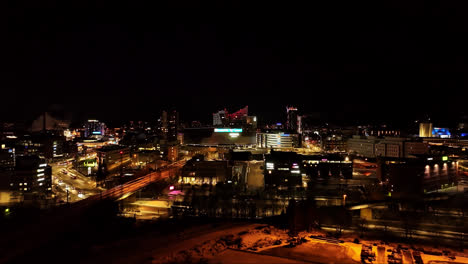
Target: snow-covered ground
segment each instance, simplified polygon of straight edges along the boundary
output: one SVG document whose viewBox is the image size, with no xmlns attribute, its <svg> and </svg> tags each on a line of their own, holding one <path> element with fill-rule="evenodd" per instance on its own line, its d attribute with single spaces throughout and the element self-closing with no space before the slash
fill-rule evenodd
<svg viewBox="0 0 468 264">
<path fill-rule="evenodd" d="M 155 256 L 153 263 L 163 264 L 174 263 L 205 263 L 220 264 L 243 263 L 355 263 L 361 263 L 361 251 L 364 244 L 370 246 L 377 257 L 377 262 L 388 263 L 390 252 L 398 247 L 397 243 L 382 245 L 380 241 L 362 240 L 358 244 L 353 242 L 355 235 L 348 235 L 340 241 L 323 237 L 324 232 L 301 232 L 295 237 L 291 237 L 286 230 L 278 229 L 272 226 L 260 225 L 252 225 L 227 229 L 222 232 L 216 232 L 206 236 L 209 240 L 197 238 L 195 243 L 184 243 L 184 248 L 159 257 Z M 468 259 L 463 252 L 454 253 L 452 249 L 451 254 L 456 259 L 451 259 L 446 256 L 437 256 L 421 253 L 423 263 L 468 263 Z M 401 252 L 403 263 L 413 263 L 410 249 Z M 435 250 L 426 246 L 419 247 L 428 251 L 440 251 L 449 249 L 440 249 Z M 195 246 L 186 247 L 190 244 Z M 399 245 L 406 248 L 406 245 Z"/>
<path fill-rule="evenodd" d="M 296 244 L 299 240 L 288 235 L 287 231 L 275 228 L 271 226 L 253 225 L 239 232 L 239 228 L 231 230 L 225 230 L 223 234 L 214 239 L 208 240 L 201 240 L 193 247 L 175 251 L 167 255 L 154 258 L 153 264 L 181 263 L 207 261 L 210 263 L 266 263 L 302 263 L 307 262 L 320 263 L 360 263 L 360 246 L 352 243 L 332 243 L 308 237 L 303 237 L 303 243 L 291 247 L 286 245 Z M 299 235 L 305 235 L 304 232 Z M 310 236 L 311 232 L 306 234 Z M 236 256 L 233 260 L 232 256 Z"/>
<path fill-rule="evenodd" d="M 254 264 L 258 263 L 265 264 L 273 263 L 296 264 L 301 264 L 305 261 L 301 261 L 280 257 L 264 255 L 256 253 L 243 251 L 239 251 L 228 249 L 218 255 L 211 258 L 208 261 L 209 264 L 220 264 L 218 263 L 226 264 L 237 264 L 241 263 L 246 264 Z"/>
<path fill-rule="evenodd" d="M 172 232 L 167 232 L 163 235 L 155 231 L 146 232 L 141 235 L 126 239 L 104 244 L 100 246 L 95 245 L 90 255 L 82 263 L 140 263 L 144 264 L 195 263 L 225 264 L 246 263 L 361 263 L 361 250 L 364 245 L 370 246 L 377 257 L 373 263 L 388 263 L 390 252 L 397 248 L 398 244 L 391 243 L 385 245 L 378 241 L 358 239 L 360 243 L 353 243 L 357 235 L 347 234 L 340 241 L 324 237 L 325 232 L 301 232 L 295 237 L 290 236 L 287 231 L 266 225 L 247 223 L 232 223 L 212 224 L 206 223 L 184 228 L 180 226 Z M 451 256 L 455 256 L 455 259 L 450 259 L 446 256 L 437 256 L 420 253 L 424 263 L 468 263 L 465 253 L 443 248 L 434 249 L 427 246 L 412 246 L 427 251 L 438 251 L 449 250 Z M 411 263 L 410 246 L 402 244 L 400 246 L 410 249 L 402 253 L 403 264 Z"/>
</svg>

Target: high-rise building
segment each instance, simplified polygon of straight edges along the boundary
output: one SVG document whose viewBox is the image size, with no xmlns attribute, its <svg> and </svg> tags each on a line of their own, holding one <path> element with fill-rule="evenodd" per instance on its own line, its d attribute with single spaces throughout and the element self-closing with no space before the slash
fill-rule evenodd
<svg viewBox="0 0 468 264">
<path fill-rule="evenodd" d="M 158 121 L 158 127 L 159 133 L 161 137 L 161 138 L 165 140 L 167 137 L 168 128 L 167 119 L 167 113 L 166 111 L 162 111 L 161 115 Z"/>
<path fill-rule="evenodd" d="M 302 136 L 303 131 L 302 120 L 302 116 L 298 116 L 297 119 L 297 125 L 298 125 L 297 129 L 297 133 L 301 134 Z"/>
<path fill-rule="evenodd" d="M 89 120 L 84 124 L 83 129 L 84 127 L 84 137 L 97 136 L 102 136 L 104 135 L 106 130 L 106 125 L 102 122 L 97 121 L 99 120 Z"/>
<path fill-rule="evenodd" d="M 177 136 L 179 129 L 179 113 L 175 110 L 167 112 L 168 111 L 162 111 L 161 118 L 159 119 L 160 133 L 162 139 L 167 141 L 168 142 L 178 141 L 177 140 Z"/>
<path fill-rule="evenodd" d="M 298 111 L 296 107 L 288 107 L 286 108 L 287 112 L 287 121 L 286 126 L 287 130 L 291 131 L 292 132 L 297 133 L 299 127 L 298 124 Z"/>
<path fill-rule="evenodd" d="M 179 114 L 176 110 L 169 112 L 168 119 L 168 129 L 167 140 L 171 142 L 176 141 L 179 128 Z"/>
</svg>

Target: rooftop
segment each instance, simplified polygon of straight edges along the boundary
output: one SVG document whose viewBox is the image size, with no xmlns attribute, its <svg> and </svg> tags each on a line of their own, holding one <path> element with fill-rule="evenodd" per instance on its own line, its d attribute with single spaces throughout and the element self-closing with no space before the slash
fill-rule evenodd
<svg viewBox="0 0 468 264">
<path fill-rule="evenodd" d="M 109 146 L 104 146 L 98 149 L 97 150 L 97 151 L 104 152 L 116 151 L 117 150 L 125 149 L 127 148 L 126 146 L 118 145 L 107 145 Z"/>
</svg>

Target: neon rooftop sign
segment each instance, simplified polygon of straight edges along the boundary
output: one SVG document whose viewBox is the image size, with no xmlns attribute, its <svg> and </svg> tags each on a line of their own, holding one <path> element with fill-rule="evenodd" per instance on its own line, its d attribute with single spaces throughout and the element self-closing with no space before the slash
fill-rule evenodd
<svg viewBox="0 0 468 264">
<path fill-rule="evenodd" d="M 223 133 L 242 133 L 242 128 L 216 128 L 215 127 L 214 132 Z"/>
</svg>

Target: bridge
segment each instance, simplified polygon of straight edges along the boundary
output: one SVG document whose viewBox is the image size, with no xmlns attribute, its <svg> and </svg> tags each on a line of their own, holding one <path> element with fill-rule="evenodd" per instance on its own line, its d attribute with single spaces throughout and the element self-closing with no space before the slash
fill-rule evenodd
<svg viewBox="0 0 468 264">
<path fill-rule="evenodd" d="M 0 263 L 8 263 L 17 261 L 23 257 L 45 245 L 66 239 L 61 236 L 69 231 L 80 227 L 83 215 L 89 207 L 90 208 L 104 201 L 116 201 L 127 197 L 152 183 L 178 175 L 179 170 L 185 165 L 186 160 L 182 160 L 171 164 L 159 171 L 150 173 L 110 189 L 98 194 L 69 205 L 56 208 L 42 216 L 38 221 L 34 221 L 22 227 L 19 226 L 3 235 L 0 241 Z"/>
</svg>

